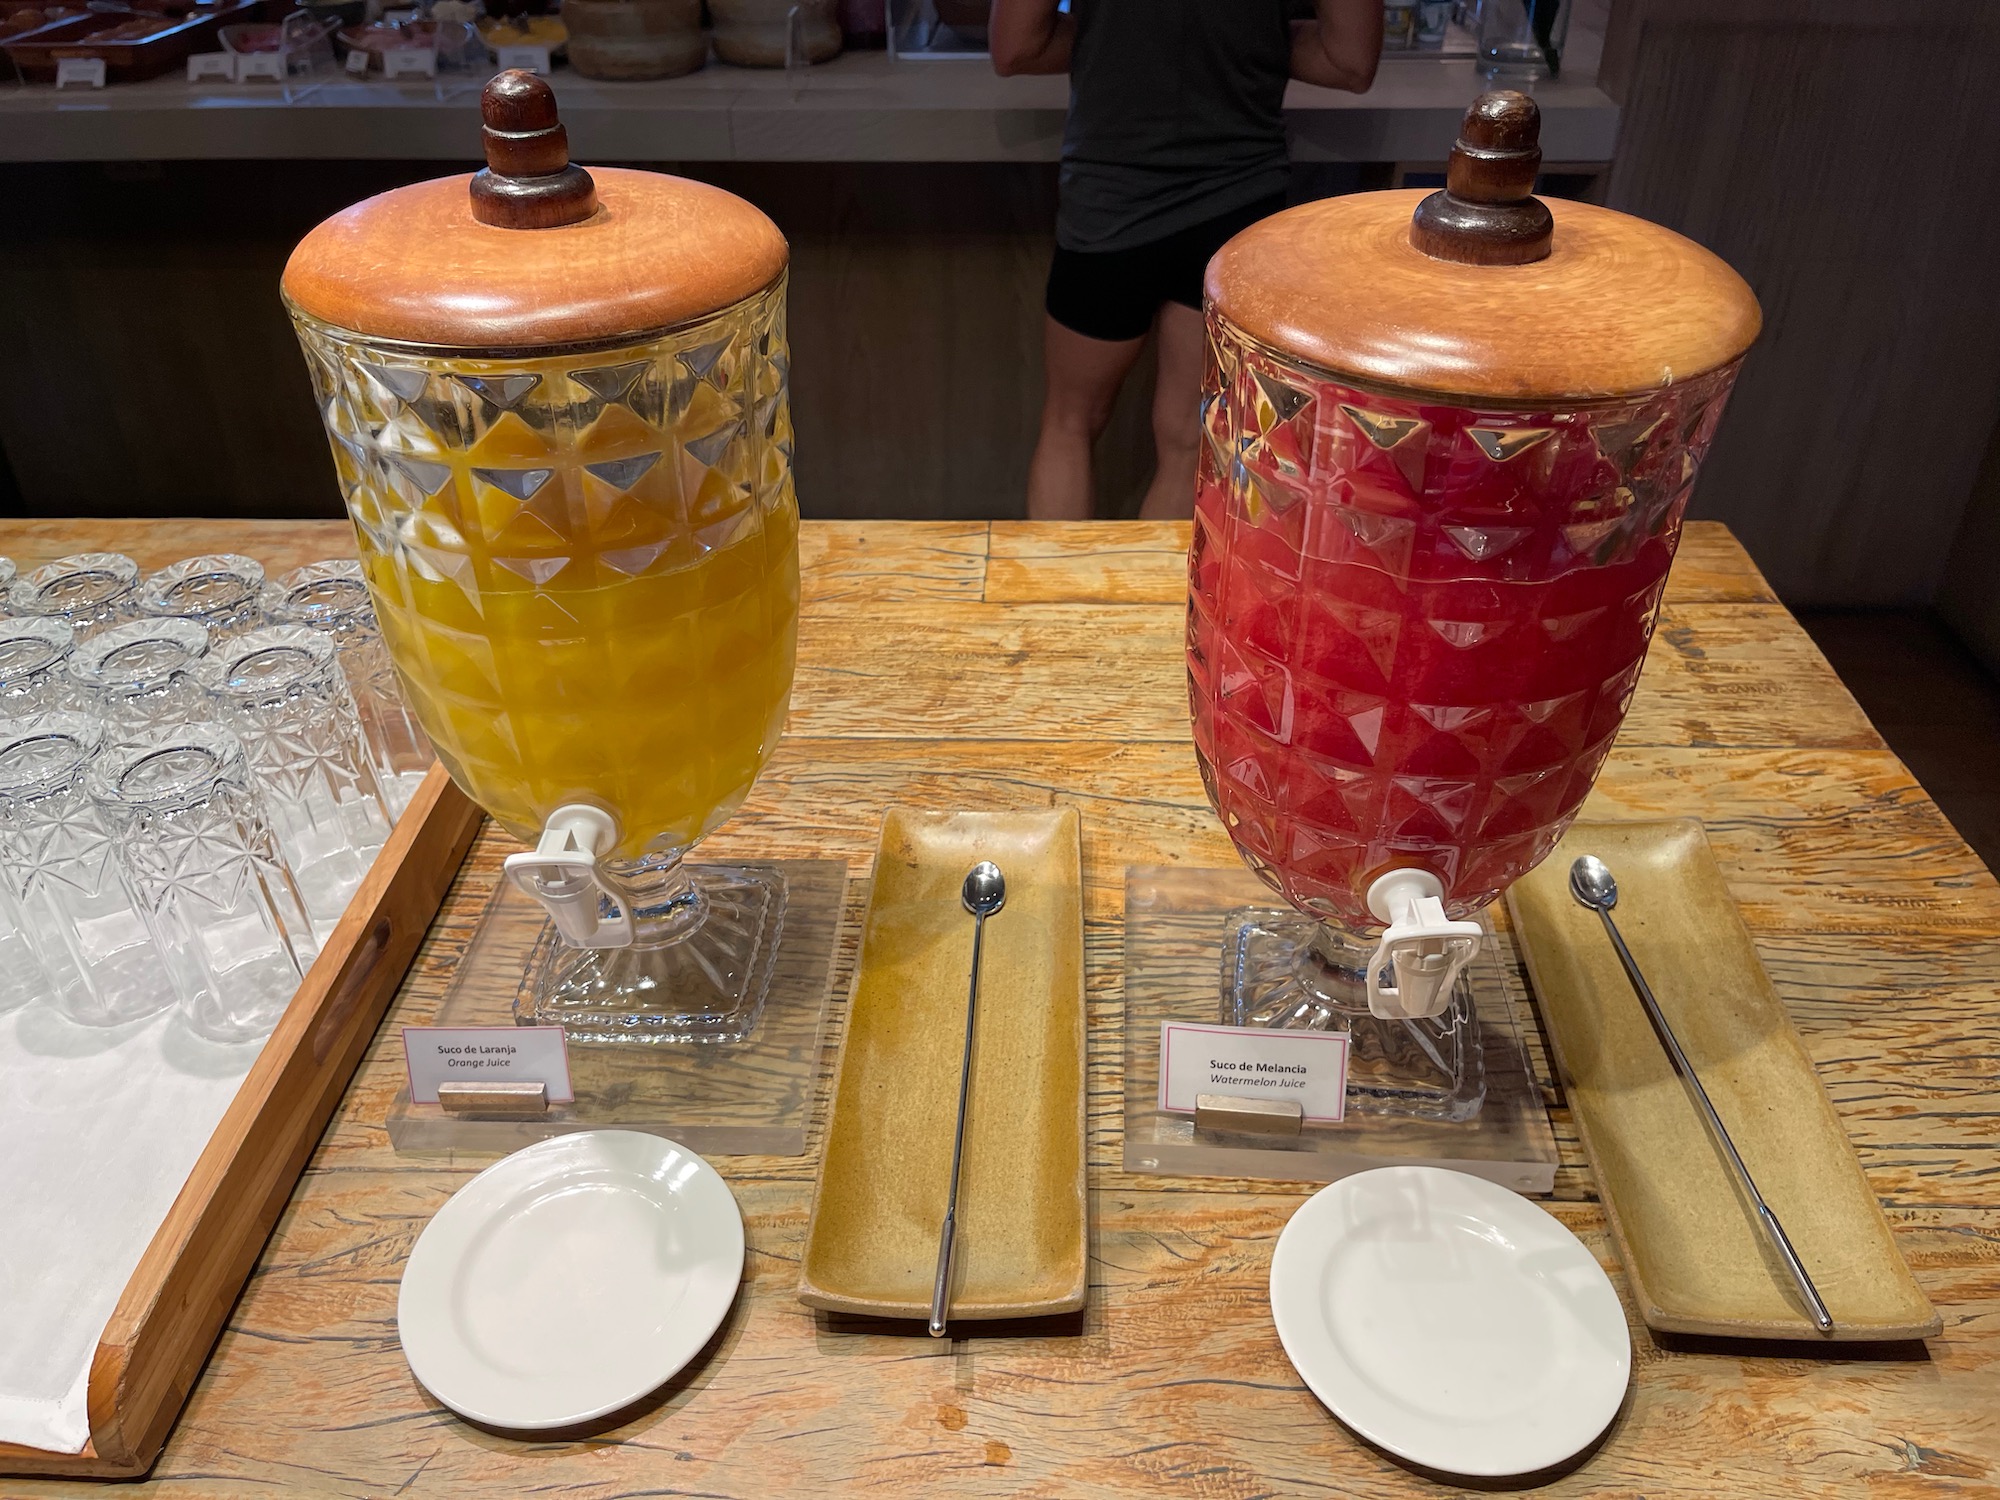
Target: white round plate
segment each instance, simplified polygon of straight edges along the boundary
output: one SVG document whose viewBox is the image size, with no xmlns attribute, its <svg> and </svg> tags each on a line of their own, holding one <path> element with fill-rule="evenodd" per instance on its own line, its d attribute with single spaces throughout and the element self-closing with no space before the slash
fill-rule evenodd
<svg viewBox="0 0 2000 1500">
<path fill-rule="evenodd" d="M 669 1140 L 638 1132 L 603 1130 L 551 1137 L 516 1152 L 474 1177 L 445 1204 L 419 1236 L 402 1275 L 397 1326 L 407 1360 L 421 1384 L 452 1410 L 484 1424 L 527 1431 L 591 1421 L 639 1400 L 676 1374 L 699 1352 L 727 1314 L 742 1275 L 744 1241 L 740 1211 L 726 1183 L 704 1159 Z"/>
<path fill-rule="evenodd" d="M 1369 1170 L 1334 1182 L 1306 1202 L 1285 1227 L 1272 1260 L 1271 1304 L 1281 1343 L 1306 1385 L 1350 1428 L 1383 1449 L 1424 1466 L 1467 1476 L 1513 1476 L 1548 1468 L 1582 1451 L 1606 1429 L 1622 1403 L 1630 1368 L 1629 1329 L 1615 1289 L 1588 1250 L 1556 1218 L 1505 1188 L 1465 1174 L 1432 1167 L 1401 1166 Z"/>
</svg>

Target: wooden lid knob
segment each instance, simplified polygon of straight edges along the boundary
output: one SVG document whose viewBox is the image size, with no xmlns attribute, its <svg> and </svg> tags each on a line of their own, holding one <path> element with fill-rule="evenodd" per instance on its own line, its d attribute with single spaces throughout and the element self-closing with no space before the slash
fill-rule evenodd
<svg viewBox="0 0 2000 1500">
<path fill-rule="evenodd" d="M 483 139 L 488 166 L 472 178 L 469 187 L 472 211 L 479 222 L 504 228 L 537 229 L 574 224 L 598 211 L 595 183 L 587 171 L 570 163 L 566 130 L 559 121 L 554 93 L 547 82 L 530 72 L 516 69 L 497 74 L 482 91 Z"/>
<path fill-rule="evenodd" d="M 1422 200 L 1411 219 L 1410 245 L 1433 258 L 1474 265 L 1520 265 L 1547 258 L 1551 249 L 1553 222 L 1549 209 L 1531 194 L 1541 163 L 1538 107 L 1530 97 L 1515 91 L 1494 91 L 1480 95 L 1466 113 L 1448 162 L 1446 187 Z"/>
</svg>

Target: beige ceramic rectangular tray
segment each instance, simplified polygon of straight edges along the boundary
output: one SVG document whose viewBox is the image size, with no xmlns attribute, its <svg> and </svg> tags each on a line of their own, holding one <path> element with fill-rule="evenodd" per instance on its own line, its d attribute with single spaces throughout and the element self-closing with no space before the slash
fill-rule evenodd
<svg viewBox="0 0 2000 1500">
<path fill-rule="evenodd" d="M 816 1309 L 897 1318 L 927 1318 L 949 1182 L 974 921 L 960 906 L 960 886 L 973 863 L 991 858 L 1007 876 L 1006 907 L 987 921 L 958 1218 L 951 1314 L 953 1320 L 1015 1318 L 1075 1311 L 1085 1303 L 1088 1270 L 1084 1119 L 1085 1033 L 1080 821 L 1075 809 L 1026 813 L 930 813 L 892 807 L 885 817 L 800 1278 L 799 1299 Z"/>
<path fill-rule="evenodd" d="M 1780 1264 L 1764 1243 L 1723 1159 L 1659 1043 L 1596 915 L 1577 904 L 1566 890 L 1569 863 L 1586 852 L 1606 860 L 1619 880 L 1618 924 L 1759 1188 L 1783 1224 L 1835 1320 L 1835 1339 L 1877 1340 L 1935 1336 L 1942 1324 L 1904 1264 L 1847 1137 L 1741 920 L 1698 820 L 1575 824 L 1550 857 L 1509 891 L 1508 904 L 1561 1074 L 1637 1302 L 1648 1327 L 1669 1332 L 1745 1337 L 1819 1339 Z"/>
</svg>

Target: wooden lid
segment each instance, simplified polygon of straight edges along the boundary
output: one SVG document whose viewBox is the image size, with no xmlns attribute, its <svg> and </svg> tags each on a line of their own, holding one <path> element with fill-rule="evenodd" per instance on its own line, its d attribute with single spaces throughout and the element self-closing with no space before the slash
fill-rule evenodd
<svg viewBox="0 0 2000 1500">
<path fill-rule="evenodd" d="M 1760 331 L 1762 313 L 1747 283 L 1720 258 L 1678 234 L 1640 219 L 1582 203 L 1538 200 L 1529 195 L 1539 162 L 1536 107 L 1524 95 L 1486 94 L 1470 110 L 1442 192 L 1373 192 L 1322 200 L 1269 217 L 1237 235 L 1210 261 L 1205 284 L 1207 299 L 1232 323 L 1266 346 L 1366 383 L 1469 398 L 1582 400 L 1646 392 L 1714 370 L 1742 356 Z"/>
<path fill-rule="evenodd" d="M 774 223 L 753 205 L 719 188 L 667 175 L 616 168 L 583 169 L 570 164 L 552 90 L 532 73 L 498 74 L 482 96 L 488 170 L 395 189 L 341 211 L 315 228 L 293 252 L 283 275 L 283 294 L 296 309 L 320 321 L 376 338 L 442 347 L 506 350 L 601 342 L 680 324 L 725 308 L 771 285 L 788 263 L 787 245 Z"/>
</svg>

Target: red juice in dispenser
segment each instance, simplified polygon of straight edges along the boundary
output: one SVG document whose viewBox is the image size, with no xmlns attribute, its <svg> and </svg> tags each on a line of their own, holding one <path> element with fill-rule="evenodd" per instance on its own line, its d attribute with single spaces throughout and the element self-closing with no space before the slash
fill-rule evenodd
<svg viewBox="0 0 2000 1500">
<path fill-rule="evenodd" d="M 1298 906 L 1352 924 L 1372 924 L 1364 892 L 1384 869 L 1417 864 L 1439 877 L 1452 916 L 1481 908 L 1548 852 L 1579 808 L 1619 727 L 1637 681 L 1694 474 L 1720 412 L 1728 378 L 1709 377 L 1639 401 L 1576 411 L 1471 409 L 1384 398 L 1286 366 L 1261 350 L 1238 348 L 1232 391 L 1210 393 L 1192 560 L 1188 653 L 1195 741 L 1211 796 L 1248 860 Z M 1228 440 L 1234 411 L 1268 424 L 1243 443 Z M 1233 337 L 1225 324 L 1211 329 L 1218 349 Z"/>
<path fill-rule="evenodd" d="M 1190 572 L 1187 654 L 1193 740 L 1207 792 L 1243 859 L 1304 917 L 1253 913 L 1225 938 L 1225 1018 L 1317 1027 L 1357 1014 L 1399 1026 L 1457 1013 L 1464 1044 L 1470 1013 L 1457 985 L 1483 934 L 1470 918 L 1551 851 L 1589 792 L 1633 699 L 1689 496 L 1761 313 L 1744 281 L 1707 250 L 1658 226 L 1586 204 L 1536 200 L 1538 111 L 1523 94 L 1489 93 L 1468 111 L 1441 193 L 1361 193 L 1290 208 L 1242 231 L 1211 260 L 1204 283 L 1208 349 Z M 1442 1084 L 1459 1112 L 1475 1097 L 1461 1077 Z"/>
</svg>

